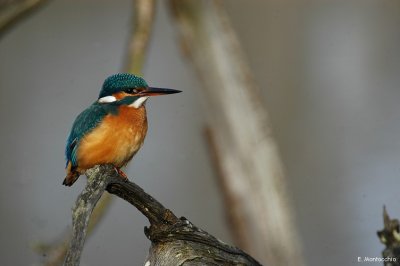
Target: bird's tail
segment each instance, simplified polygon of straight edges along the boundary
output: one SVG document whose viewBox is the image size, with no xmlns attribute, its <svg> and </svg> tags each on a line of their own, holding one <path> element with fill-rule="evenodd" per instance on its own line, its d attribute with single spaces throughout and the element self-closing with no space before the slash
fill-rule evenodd
<svg viewBox="0 0 400 266">
<path fill-rule="evenodd" d="M 72 165 L 70 161 L 69 161 L 66 168 L 67 174 L 62 184 L 66 186 L 72 186 L 78 178 L 79 178 L 80 174 L 77 170 L 76 172 L 76 167 L 72 167 Z"/>
</svg>

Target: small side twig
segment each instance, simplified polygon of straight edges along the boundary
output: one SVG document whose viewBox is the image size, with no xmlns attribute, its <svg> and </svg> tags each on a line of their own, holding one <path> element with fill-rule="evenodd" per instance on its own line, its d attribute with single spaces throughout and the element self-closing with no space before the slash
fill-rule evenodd
<svg viewBox="0 0 400 266">
<path fill-rule="evenodd" d="M 116 195 L 121 198 L 127 201 L 137 208 L 141 213 L 147 217 L 149 221 L 152 226 L 161 226 L 165 224 L 172 224 L 177 223 L 178 219 L 171 211 L 167 209 L 160 203 L 145 192 L 144 190 L 134 183 L 126 181 L 114 176 L 110 181 L 107 187 L 107 191 L 112 194 Z"/>
<path fill-rule="evenodd" d="M 241 250 L 224 243 L 213 236 L 193 225 L 190 221 L 183 217 L 179 218 L 136 184 L 122 179 L 111 165 L 99 165 L 87 171 L 88 182 L 84 190 L 79 197 L 73 210 L 73 234 L 70 247 L 64 265 L 79 265 L 79 261 L 85 239 L 89 217 L 98 199 L 105 190 L 129 202 L 148 218 L 150 226 L 145 228 L 145 234 L 152 243 L 149 252 L 146 264 L 155 265 L 234 265 L 260 265 L 255 259 Z"/>
<path fill-rule="evenodd" d="M 383 212 L 384 228 L 377 232 L 378 237 L 382 244 L 386 246 L 382 253 L 382 258 L 388 258 L 384 262 L 384 266 L 400 266 L 400 224 L 398 219 L 390 219 L 385 206 L 384 205 Z"/>
</svg>

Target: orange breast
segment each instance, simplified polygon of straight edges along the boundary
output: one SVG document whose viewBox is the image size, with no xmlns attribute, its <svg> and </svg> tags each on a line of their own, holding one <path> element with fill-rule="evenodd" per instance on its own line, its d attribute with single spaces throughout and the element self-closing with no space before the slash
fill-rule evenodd
<svg viewBox="0 0 400 266">
<path fill-rule="evenodd" d="M 125 106 L 120 107 L 118 115 L 107 115 L 99 126 L 81 140 L 78 151 L 78 171 L 82 171 L 90 168 L 98 164 L 102 164 L 111 163 L 119 167 L 123 166 L 132 158 L 142 145 L 147 132 L 147 126 L 146 111 L 144 106 L 137 109 Z"/>
</svg>

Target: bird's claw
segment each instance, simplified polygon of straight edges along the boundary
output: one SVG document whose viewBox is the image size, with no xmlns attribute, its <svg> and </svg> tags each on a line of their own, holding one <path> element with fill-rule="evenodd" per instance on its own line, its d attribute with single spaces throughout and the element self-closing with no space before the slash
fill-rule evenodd
<svg viewBox="0 0 400 266">
<path fill-rule="evenodd" d="M 118 167 L 114 166 L 114 168 L 117 173 L 122 179 L 123 181 L 128 182 L 129 180 L 127 175 Z"/>
</svg>

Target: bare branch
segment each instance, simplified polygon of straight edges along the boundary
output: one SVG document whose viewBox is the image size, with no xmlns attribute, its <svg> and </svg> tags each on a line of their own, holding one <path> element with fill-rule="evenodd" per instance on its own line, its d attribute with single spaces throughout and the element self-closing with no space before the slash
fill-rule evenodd
<svg viewBox="0 0 400 266">
<path fill-rule="evenodd" d="M 87 171 L 88 183 L 76 202 L 73 213 L 73 236 L 66 260 L 64 265 L 79 265 L 79 259 L 82 251 L 87 229 L 89 217 L 98 199 L 105 190 L 129 202 L 147 217 L 150 223 L 150 227 L 145 228 L 145 234 L 152 242 L 147 261 L 151 266 L 160 265 L 260 265 L 256 260 L 241 250 L 226 244 L 204 231 L 198 228 L 185 218 L 177 218 L 174 214 L 155 199 L 142 190 L 140 187 L 133 183 L 122 179 L 111 165 L 99 165 Z"/>
<path fill-rule="evenodd" d="M 111 177 L 110 172 L 102 171 L 98 168 L 92 168 L 87 171 L 88 180 L 84 190 L 82 192 L 78 197 L 72 212 L 73 224 L 72 236 L 68 252 L 67 252 L 64 265 L 68 266 L 79 265 L 80 258 L 86 237 L 90 216 L 96 204 L 102 195 L 110 181 Z"/>
</svg>

